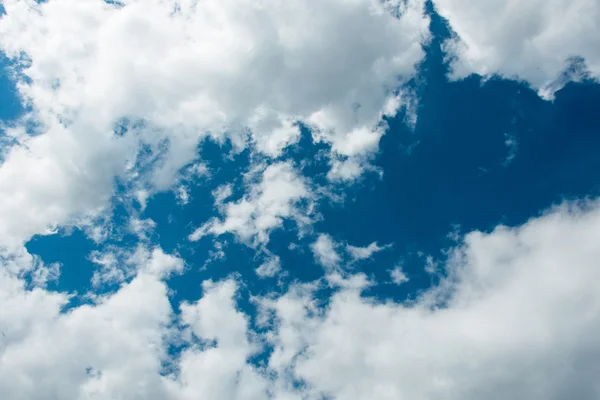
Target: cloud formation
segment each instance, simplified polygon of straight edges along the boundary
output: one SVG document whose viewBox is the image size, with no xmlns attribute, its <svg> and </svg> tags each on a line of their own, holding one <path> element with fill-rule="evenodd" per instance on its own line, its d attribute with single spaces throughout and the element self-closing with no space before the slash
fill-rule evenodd
<svg viewBox="0 0 600 400">
<path fill-rule="evenodd" d="M 319 234 L 316 241 L 311 245 L 311 249 L 314 257 L 317 262 L 321 265 L 326 268 L 331 269 L 337 266 L 341 262 L 341 258 L 336 248 L 339 247 L 339 244 L 335 242 L 331 236 L 327 234 Z"/>
<path fill-rule="evenodd" d="M 600 235 L 600 207 L 599 203 L 565 204 L 517 228 L 500 226 L 490 233 L 472 232 L 465 236 L 460 245 L 449 252 L 444 280 L 411 303 L 383 303 L 361 296 L 362 290 L 371 284 L 365 277 L 353 276 L 329 298 L 327 309 L 319 308 L 317 293 L 320 283 L 292 286 L 285 294 L 257 299 L 263 330 L 255 333 L 247 316 L 236 306 L 237 283 L 232 279 L 204 283 L 200 301 L 183 304 L 177 318 L 169 304 L 166 286 L 152 264 L 167 258 L 141 259 L 145 264 L 130 283 L 123 284 L 116 293 L 99 298 L 96 302 L 61 312 L 69 296 L 40 289 L 26 290 L 20 281 L 4 273 L 0 287 L 2 336 L 0 344 L 0 394 L 13 399 L 39 399 L 89 398 L 106 399 L 117 397 L 178 400 L 205 397 L 228 399 L 318 399 L 325 395 L 345 399 L 396 398 L 465 399 L 504 399 L 508 397 L 538 399 L 594 398 L 598 396 L 600 305 L 597 260 L 600 255 L 595 239 Z M 262 368 L 249 360 L 267 346 L 273 349 Z M 188 343 L 177 357 L 167 351 L 170 343 Z"/>
<path fill-rule="evenodd" d="M 352 258 L 352 261 L 356 261 L 363 260 L 371 258 L 374 254 L 389 248 L 392 246 L 390 245 L 379 246 L 376 242 L 371 242 L 368 246 L 364 247 L 360 247 L 351 245 L 346 245 L 346 250 Z"/>
<path fill-rule="evenodd" d="M 284 219 L 292 219 L 300 226 L 310 223 L 311 204 L 313 196 L 305 178 L 298 174 L 291 162 L 279 162 L 267 166 L 260 174 L 260 181 L 251 181 L 247 186 L 248 191 L 241 200 L 222 203 L 230 194 L 227 186 L 219 188 L 215 193 L 215 198 L 224 215 L 224 219 L 214 218 L 195 230 L 188 238 L 192 241 L 197 241 L 207 235 L 221 235 L 227 233 L 233 233 L 241 240 L 254 246 L 267 244 L 270 232 L 283 224 Z"/>
<path fill-rule="evenodd" d="M 494 0 L 488 1 L 434 0 L 436 11 L 447 20 L 457 37 L 445 43 L 449 58 L 453 56 L 451 77 L 455 79 L 463 78 L 473 73 L 488 77 L 496 74 L 509 79 L 525 80 L 543 97 L 549 99 L 554 98 L 554 93 L 570 81 L 578 81 L 589 76 L 598 79 L 600 75 L 600 37 L 589 33 L 598 31 L 600 24 L 600 4 L 595 0 L 575 0 L 571 1 L 553 0 L 516 1 Z"/>
<path fill-rule="evenodd" d="M 196 160 L 198 143 L 207 136 L 218 142 L 229 139 L 237 150 L 250 146 L 259 153 L 273 157 L 299 138 L 299 121 L 312 128 L 314 140 L 328 142 L 334 155 L 354 158 L 356 167 L 368 162 L 386 128 L 379 123 L 383 113 L 395 113 L 400 103 L 392 110 L 387 105 L 397 97 L 396 90 L 415 74 L 415 66 L 424 56 L 421 44 L 429 35 L 423 0 L 394 1 L 356 0 L 235 1 L 231 0 L 189 1 L 129 0 L 120 2 L 61 0 L 41 2 L 10 0 L 2 2 L 6 13 L 0 20 L 0 50 L 13 60 L 18 91 L 29 111 L 8 133 L 16 142 L 6 153 L 0 169 L 0 191 L 15 195 L 0 199 L 0 244 L 13 245 L 55 226 L 87 223 L 108 207 L 116 177 L 134 188 L 151 192 L 169 189 L 178 181 L 180 169 Z"/>
</svg>

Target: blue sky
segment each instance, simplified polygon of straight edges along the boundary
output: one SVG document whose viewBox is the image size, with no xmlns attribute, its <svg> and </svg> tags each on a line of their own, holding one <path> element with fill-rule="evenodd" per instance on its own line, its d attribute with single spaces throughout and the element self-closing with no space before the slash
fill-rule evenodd
<svg viewBox="0 0 600 400">
<path fill-rule="evenodd" d="M 175 399 L 475 399 L 480 398 L 593 399 L 598 397 L 600 305 L 597 237 L 600 233 L 599 176 L 600 126 L 600 44 L 593 33 L 600 27 L 600 5 L 594 0 L 527 2 L 510 8 L 505 2 L 327 0 L 278 2 L 231 1 L 123 2 L 52 0 L 33 4 L 20 0 L 6 0 L 0 23 L 0 113 L 1 127 L 0 178 L 0 397 L 19 399 Z"/>
</svg>

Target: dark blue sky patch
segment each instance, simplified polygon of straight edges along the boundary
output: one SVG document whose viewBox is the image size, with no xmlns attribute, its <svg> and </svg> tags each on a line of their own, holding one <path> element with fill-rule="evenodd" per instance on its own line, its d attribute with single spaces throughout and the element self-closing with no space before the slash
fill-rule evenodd
<svg viewBox="0 0 600 400">
<path fill-rule="evenodd" d="M 18 117 L 23 111 L 18 93 L 17 93 L 14 81 L 12 80 L 10 68 L 11 68 L 12 64 L 10 60 L 6 58 L 4 54 L 0 52 L 0 121 L 6 123 Z M 4 10 L 0 4 L 0 15 L 2 15 Z"/>
<path fill-rule="evenodd" d="M 46 236 L 36 235 L 25 245 L 29 253 L 40 256 L 45 263 L 48 264 L 57 262 L 61 264 L 61 273 L 58 282 L 49 282 L 49 288 L 69 292 L 77 292 L 82 296 L 92 289 L 91 284 L 91 279 L 96 266 L 88 259 L 89 254 L 98 247 L 79 229 L 75 229 L 70 232 L 64 232 Z"/>
<path fill-rule="evenodd" d="M 120 2 L 122 1 L 114 0 L 104 0 L 106 4 L 112 5 L 118 8 L 120 8 L 124 6 L 124 3 Z"/>
</svg>

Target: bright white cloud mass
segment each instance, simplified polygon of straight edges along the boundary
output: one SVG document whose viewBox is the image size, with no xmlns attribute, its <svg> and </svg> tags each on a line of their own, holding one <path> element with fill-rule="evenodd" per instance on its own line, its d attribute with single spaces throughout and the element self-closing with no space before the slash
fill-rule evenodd
<svg viewBox="0 0 600 400">
<path fill-rule="evenodd" d="M 430 137 L 418 138 L 420 117 L 438 118 L 423 102 L 428 93 L 429 49 L 438 43 L 450 67 L 448 86 L 473 73 L 525 82 L 544 99 L 553 99 L 566 84 L 600 77 L 600 3 L 596 0 L 551 1 L 365 0 L 3 0 L 0 18 L 0 53 L 23 110 L 0 124 L 0 399 L 23 400 L 361 399 L 469 400 L 484 399 L 600 399 L 600 202 L 591 193 L 547 198 L 575 198 L 505 227 L 499 218 L 453 233 L 454 244 L 435 242 L 439 256 L 423 258 L 404 227 L 426 223 L 415 210 L 400 218 L 396 208 L 405 207 L 392 192 L 401 190 L 403 199 L 434 183 L 426 167 L 408 168 L 394 141 L 405 131 L 417 138 L 416 153 Z M 30 246 L 46 237 L 65 242 L 76 231 L 91 249 L 78 259 L 80 248 L 48 244 L 56 258 L 39 255 Z M 430 191 L 439 203 L 417 202 L 435 219 L 450 212 L 452 186 L 443 175 L 446 194 Z M 509 136 L 520 148 L 506 161 L 507 132 L 502 132 L 500 166 L 509 171 L 530 147 L 517 131 Z M 442 40 L 429 24 L 440 15 L 453 33 Z M 390 162 L 404 163 L 396 170 L 379 159 L 386 143 L 395 143 Z M 413 189 L 392 180 L 426 171 Z M 427 163 L 452 150 L 441 140 L 443 151 L 424 152 Z M 403 261 L 419 253 L 419 272 Z M 360 203 L 362 208 L 350 216 L 342 210 Z M 377 200 L 365 207 L 361 201 L 371 194 Z M 217 154 L 202 149 L 206 142 L 216 146 Z"/>
<path fill-rule="evenodd" d="M 600 3 L 596 0 L 530 0 L 526 1 L 512 0 L 471 1 L 451 0 L 435 0 L 436 8 L 448 21 L 456 36 L 447 43 L 450 55 L 455 58 L 452 63 L 454 78 L 462 78 L 474 72 L 486 76 L 497 74 L 505 77 L 525 80 L 544 97 L 550 98 L 570 80 L 580 80 L 587 77 L 600 78 L 600 37 L 594 34 L 600 25 Z"/>
</svg>

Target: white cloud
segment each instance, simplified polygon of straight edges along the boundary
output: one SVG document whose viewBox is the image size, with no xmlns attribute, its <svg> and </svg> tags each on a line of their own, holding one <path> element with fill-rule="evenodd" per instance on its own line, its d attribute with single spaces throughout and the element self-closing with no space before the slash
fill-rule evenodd
<svg viewBox="0 0 600 400">
<path fill-rule="evenodd" d="M 265 298 L 259 301 L 260 320 L 267 327 L 272 316 L 276 316 L 276 325 L 272 326 L 273 331 L 267 334 L 266 340 L 272 346 L 273 351 L 268 361 L 268 365 L 279 377 L 283 382 L 276 384 L 282 392 L 281 387 L 286 388 L 286 381 L 294 379 L 293 373 L 290 369 L 297 355 L 305 349 L 310 339 L 310 335 L 316 326 L 317 321 L 309 317 L 318 311 L 318 307 L 312 293 L 318 288 L 315 284 L 299 284 L 290 288 L 285 294 L 276 299 Z M 284 395 L 273 397 L 285 399 Z"/>
<path fill-rule="evenodd" d="M 222 241 L 213 240 L 213 249 L 209 250 L 208 257 L 204 263 L 202 269 L 204 269 L 213 262 L 220 260 L 222 261 L 226 259 L 226 255 L 225 250 L 228 244 L 229 243 L 225 241 L 221 242 Z"/>
<path fill-rule="evenodd" d="M 127 141 L 118 139 L 108 140 L 103 133 L 75 137 L 61 127 L 55 126 L 42 135 L 26 140 L 22 146 L 11 148 L 0 168 L 0 194 L 0 218 L 3 222 L 0 226 L 0 247 L 8 247 L 13 249 L 37 233 L 45 234 L 51 232 L 53 227 L 65 223 L 76 224 L 88 218 L 98 216 L 113 194 L 113 178 L 125 165 L 120 159 L 127 151 L 128 145 Z"/>
<path fill-rule="evenodd" d="M 346 257 L 342 257 L 339 251 L 345 251 L 349 257 L 348 263 L 369 259 L 374 254 L 389 248 L 391 244 L 380 246 L 375 242 L 370 243 L 367 247 L 360 247 L 341 243 L 334 241 L 330 235 L 326 234 L 319 234 L 316 241 L 310 245 L 314 258 L 319 264 L 328 269 L 331 274 L 333 268 L 339 266 Z"/>
<path fill-rule="evenodd" d="M 155 230 L 156 224 L 153 220 L 148 218 L 146 219 L 141 219 L 136 217 L 132 217 L 129 221 L 129 230 L 133 233 L 137 235 L 141 240 L 147 239 L 150 234 Z"/>
<path fill-rule="evenodd" d="M 51 227 L 81 223 L 104 212 L 112 195 L 114 178 L 140 183 L 130 186 L 151 192 L 170 189 L 177 182 L 181 168 L 197 161 L 197 144 L 208 135 L 221 143 L 228 136 L 238 150 L 253 142 L 256 150 L 274 157 L 299 138 L 295 120 L 314 125 L 319 138 L 331 144 L 335 153 L 361 155 L 374 152 L 384 131 L 377 125 L 396 89 L 414 74 L 415 64 L 423 58 L 421 42 L 428 37 L 428 20 L 423 11 L 424 1 L 382 2 L 371 0 L 302 0 L 288 1 L 220 0 L 196 1 L 128 0 L 113 5 L 101 0 L 51 0 L 43 2 L 7 0 L 2 3 L 6 13 L 0 20 L 0 50 L 19 64 L 18 91 L 31 111 L 9 131 L 20 143 L 7 150 L 0 171 L 0 192 L 13 194 L 0 198 L 0 245 L 13 247 Z M 25 135 L 25 126 L 37 126 L 35 136 Z M 399 7 L 401 18 L 392 16 Z M 120 133 L 112 134 L 116 124 Z"/>
<path fill-rule="evenodd" d="M 36 286 L 44 287 L 49 282 L 57 281 L 60 275 L 60 269 L 61 265 L 58 263 L 53 263 L 49 265 L 42 264 L 32 271 L 32 283 Z"/>
<path fill-rule="evenodd" d="M 252 128 L 252 139 L 257 149 L 263 153 L 271 157 L 278 157 L 286 147 L 297 142 L 300 137 L 300 130 L 297 124 L 291 118 L 278 116 L 273 110 L 268 111 L 259 108 L 250 118 L 249 124 Z"/>
<path fill-rule="evenodd" d="M 409 279 L 400 266 L 396 266 L 395 268 L 390 271 L 390 276 L 392 280 L 392 282 L 396 284 L 396 285 L 400 285 L 409 281 Z"/>
<path fill-rule="evenodd" d="M 223 220 L 213 219 L 194 231 L 190 236 L 190 240 L 195 241 L 207 235 L 221 235 L 225 233 L 234 233 L 243 241 L 255 245 L 268 243 L 270 232 L 283 224 L 284 219 L 292 219 L 300 226 L 310 222 L 310 207 L 299 204 L 303 201 L 312 203 L 312 195 L 308 186 L 303 177 L 299 175 L 290 162 L 279 162 L 268 166 L 262 172 L 259 182 L 249 182 L 248 191 L 243 198 L 235 202 L 223 203 L 220 211 L 225 215 Z M 220 197 L 221 193 L 217 190 L 216 197 Z"/>
<path fill-rule="evenodd" d="M 176 189 L 175 194 L 179 204 L 183 205 L 187 205 L 188 204 L 190 200 L 190 196 L 189 191 L 187 187 L 183 185 L 181 185 Z"/>
<path fill-rule="evenodd" d="M 93 287 L 98 287 L 104 284 L 123 283 L 127 277 L 131 276 L 134 272 L 130 266 L 126 265 L 119 265 L 119 261 L 118 254 L 113 251 L 106 251 L 102 252 L 98 251 L 94 251 L 89 255 L 89 260 L 98 266 L 98 270 L 94 271 L 91 281 Z"/>
<path fill-rule="evenodd" d="M 214 199 L 215 203 L 215 205 L 219 206 L 219 207 L 223 205 L 224 200 L 228 199 L 232 194 L 233 193 L 232 184 L 223 184 L 216 188 L 216 189 L 212 191 L 212 195 Z"/>
<path fill-rule="evenodd" d="M 545 0 L 513 1 L 497 0 L 483 1 L 435 0 L 434 4 L 439 13 L 448 20 L 460 40 L 450 40 L 446 45 L 449 55 L 457 57 L 452 63 L 452 79 L 462 78 L 472 73 L 488 76 L 498 74 L 509 79 L 516 78 L 527 81 L 545 98 L 552 98 L 554 93 L 570 80 L 578 80 L 582 78 L 581 70 L 567 62 L 574 57 L 583 57 L 592 77 L 600 78 L 600 37 L 591 33 L 597 31 L 600 24 L 600 3 L 596 0 Z M 569 67 L 570 72 L 563 73 Z"/>
<path fill-rule="evenodd" d="M 39 256 L 28 253 L 27 249 L 23 246 L 12 252 L 0 251 L 0 270 L 5 273 L 11 276 L 17 276 L 23 278 L 30 278 L 34 287 L 44 287 L 50 281 L 56 280 L 60 273 L 60 263 L 54 263 L 47 265 Z"/>
<path fill-rule="evenodd" d="M 182 273 L 184 266 L 184 261 L 175 255 L 167 254 L 159 247 L 151 248 L 141 244 L 138 247 L 130 251 L 126 249 L 114 248 L 110 248 L 103 251 L 94 251 L 90 256 L 90 260 L 100 267 L 94 272 L 91 283 L 94 287 L 98 287 L 104 284 L 120 284 L 142 272 L 162 279 L 167 277 L 174 273 Z"/>
<path fill-rule="evenodd" d="M 167 254 L 159 247 L 155 247 L 151 249 L 139 245 L 136 251 L 128 260 L 128 262 L 142 266 L 142 271 L 144 272 L 164 279 L 175 273 L 182 273 L 184 266 L 184 260 L 174 255 Z"/>
<path fill-rule="evenodd" d="M 343 181 L 350 182 L 356 180 L 361 177 L 367 167 L 368 161 L 357 157 L 343 159 L 333 158 L 330 162 L 330 169 L 327 174 L 327 178 L 332 182 Z"/>
<path fill-rule="evenodd" d="M 372 243 L 365 247 L 360 247 L 349 245 L 346 246 L 346 251 L 351 255 L 352 261 L 356 261 L 368 259 L 374 254 L 378 252 L 382 251 L 391 247 L 391 244 L 380 246 L 376 242 L 372 242 Z"/>
<path fill-rule="evenodd" d="M 337 266 L 340 262 L 341 258 L 336 249 L 339 245 L 329 235 L 325 234 L 320 234 L 315 242 L 311 245 L 311 249 L 313 253 L 315 259 L 318 263 L 327 268 L 333 268 Z"/>
<path fill-rule="evenodd" d="M 439 266 L 439 262 L 435 260 L 434 259 L 431 255 L 429 255 L 425 257 L 425 263 L 424 270 L 429 274 L 435 274 L 436 272 L 440 272 L 438 268 Z"/>
<path fill-rule="evenodd" d="M 0 312 L 0 325 L 3 334 L 0 340 L 0 393 L 3 398 L 26 399 L 81 399 L 90 398 L 105 399 L 122 397 L 164 399 L 165 392 L 160 375 L 161 359 L 165 358 L 163 339 L 171 313 L 165 285 L 152 276 L 141 274 L 114 295 L 100 300 L 100 304 L 79 306 L 68 312 L 60 312 L 61 307 L 66 304 L 68 297 L 64 294 L 48 292 L 42 290 L 26 291 L 18 280 L 3 276 L 0 291 L 3 306 Z"/>
<path fill-rule="evenodd" d="M 182 305 L 178 323 L 189 328 L 180 330 L 173 324 L 174 317 L 169 301 L 167 287 L 155 273 L 157 264 L 170 264 L 162 257 L 156 257 L 156 251 L 149 259 L 142 255 L 139 261 L 146 262 L 135 277 L 113 294 L 96 298 L 92 304 L 82 305 L 61 312 L 69 299 L 68 294 L 51 292 L 40 289 L 25 290 L 23 281 L 0 269 L 0 332 L 0 397 L 25 400 L 108 399 L 120 398 L 162 400 L 183 400 L 201 398 L 238 399 L 265 399 L 268 380 L 262 377 L 246 361 L 259 348 L 248 336 L 247 317 L 235 308 L 236 283 L 230 280 L 218 283 L 204 282 L 202 299 L 195 303 Z M 188 345 L 176 360 L 166 353 L 169 343 L 184 343 Z M 165 366 L 172 362 L 179 373 L 172 376 Z M 217 342 L 215 346 L 205 346 L 197 340 Z"/>
<path fill-rule="evenodd" d="M 278 274 L 281 270 L 281 264 L 279 256 L 271 256 L 262 264 L 255 270 L 256 273 L 260 278 L 273 277 Z"/>
</svg>

